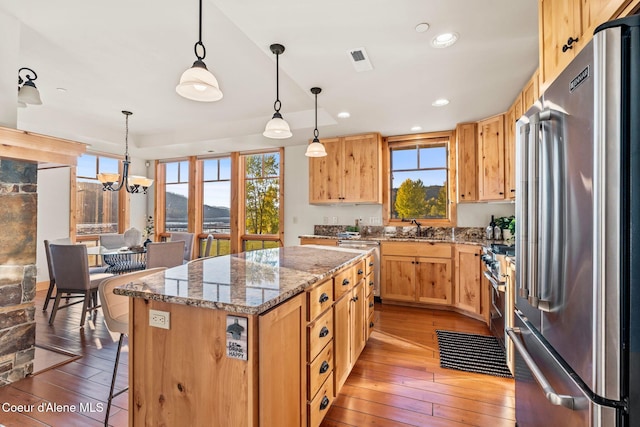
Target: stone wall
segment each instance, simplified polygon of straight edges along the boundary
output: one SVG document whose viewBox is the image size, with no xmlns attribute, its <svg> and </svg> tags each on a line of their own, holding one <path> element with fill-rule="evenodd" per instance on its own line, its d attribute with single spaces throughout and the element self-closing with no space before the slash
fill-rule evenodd
<svg viewBox="0 0 640 427">
<path fill-rule="evenodd" d="M 37 190 L 37 164 L 0 158 L 0 223 L 2 227 L 0 234 L 0 385 L 19 380 L 31 373 L 33 369 L 34 348 L 35 340 L 34 301 L 36 286 L 36 272 Z"/>
</svg>

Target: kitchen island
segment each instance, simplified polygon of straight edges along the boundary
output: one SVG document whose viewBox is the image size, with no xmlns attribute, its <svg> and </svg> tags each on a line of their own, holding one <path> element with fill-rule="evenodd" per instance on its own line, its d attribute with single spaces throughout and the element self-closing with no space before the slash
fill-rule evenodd
<svg viewBox="0 0 640 427">
<path fill-rule="evenodd" d="M 115 293 L 131 297 L 130 306 L 129 414 L 130 425 L 287 426 L 318 426 L 363 348 L 371 326 L 373 303 L 369 304 L 366 279 L 375 267 L 368 251 L 312 246 L 298 246 L 255 251 L 213 258 L 201 259 L 145 277 L 116 289 Z"/>
</svg>

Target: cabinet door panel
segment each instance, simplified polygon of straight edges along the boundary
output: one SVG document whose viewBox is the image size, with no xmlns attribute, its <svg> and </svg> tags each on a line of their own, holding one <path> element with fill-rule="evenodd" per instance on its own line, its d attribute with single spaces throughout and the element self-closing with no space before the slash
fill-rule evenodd
<svg viewBox="0 0 640 427">
<path fill-rule="evenodd" d="M 504 167 L 504 116 L 500 115 L 478 123 L 478 130 L 479 134 L 478 141 L 479 183 L 479 200 L 497 200 L 505 198 L 504 191 L 505 178 Z"/>
<path fill-rule="evenodd" d="M 346 380 L 350 371 L 350 329 L 349 322 L 350 300 L 350 292 L 338 300 L 334 305 L 334 370 L 335 392 L 338 393 Z"/>
<path fill-rule="evenodd" d="M 351 364 L 354 365 L 358 357 L 365 346 L 366 338 L 365 321 L 368 316 L 368 311 L 366 308 L 367 299 L 365 293 L 365 284 L 362 279 L 354 288 L 352 292 L 351 328 L 352 326 L 351 334 L 352 338 L 351 345 Z"/>
<path fill-rule="evenodd" d="M 382 262 L 382 278 L 381 295 L 383 299 L 406 301 L 415 301 L 415 257 L 384 256 Z"/>
<path fill-rule="evenodd" d="M 481 303 L 482 299 L 481 286 L 481 262 L 480 257 L 481 249 L 478 247 L 470 247 L 459 244 L 456 248 L 455 269 L 456 285 L 455 290 L 454 303 L 457 307 L 477 314 L 481 314 Z"/>
<path fill-rule="evenodd" d="M 569 37 L 580 39 L 582 34 L 580 12 L 580 0 L 540 0 L 539 6 L 540 12 L 540 33 L 541 57 L 542 63 L 541 67 L 542 81 L 545 87 L 565 68 L 574 57 L 576 52 L 583 45 L 582 40 L 574 43 L 572 48 L 563 52 L 562 48 L 567 42 Z"/>
<path fill-rule="evenodd" d="M 458 124 L 456 132 L 458 147 L 458 163 L 457 167 L 458 175 L 458 186 L 459 202 L 477 201 L 477 177 L 478 173 L 477 164 L 477 125 L 474 123 Z"/>
<path fill-rule="evenodd" d="M 447 304 L 451 304 L 451 278 L 452 274 L 451 265 L 451 259 L 433 258 L 425 258 L 421 257 L 417 258 L 416 271 L 417 301 L 426 303 Z"/>
<path fill-rule="evenodd" d="M 516 120 L 517 118 L 515 110 L 515 106 L 512 106 L 505 116 L 505 189 L 506 191 L 505 198 L 510 199 L 515 199 L 515 189 L 516 185 L 515 172 L 515 158 Z"/>
<path fill-rule="evenodd" d="M 362 136 L 345 137 L 343 141 L 344 145 L 344 170 L 343 174 L 344 180 L 344 202 L 381 202 L 380 179 L 379 179 L 381 167 L 379 151 L 379 140 L 377 135 L 366 135 Z"/>
<path fill-rule="evenodd" d="M 342 190 L 341 186 L 342 182 L 343 170 L 342 159 L 344 154 L 342 141 L 338 138 L 321 140 L 327 152 L 327 156 L 314 158 L 309 158 L 310 179 L 309 182 L 309 199 L 310 203 L 335 203 L 339 201 L 342 196 Z"/>
</svg>

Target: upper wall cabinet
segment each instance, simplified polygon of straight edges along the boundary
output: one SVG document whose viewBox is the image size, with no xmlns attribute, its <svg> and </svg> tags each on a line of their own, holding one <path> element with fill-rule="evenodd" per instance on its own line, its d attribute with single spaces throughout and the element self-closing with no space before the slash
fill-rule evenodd
<svg viewBox="0 0 640 427">
<path fill-rule="evenodd" d="M 505 170 L 504 115 L 498 115 L 479 122 L 478 123 L 478 154 L 477 158 L 479 171 L 478 178 L 478 188 L 479 200 L 498 200 L 505 199 Z"/>
<path fill-rule="evenodd" d="M 638 5 L 638 0 L 539 0 L 540 77 L 541 83 L 544 89 L 550 84 L 584 46 L 591 40 L 593 32 L 598 25 L 615 18 L 633 12 L 633 8 Z"/>
<path fill-rule="evenodd" d="M 327 157 L 309 158 L 310 177 L 309 182 L 309 204 L 355 203 L 382 203 L 382 147 L 380 135 L 376 133 L 334 138 L 321 140 L 327 152 Z"/>
<path fill-rule="evenodd" d="M 458 158 L 458 163 L 457 167 L 458 175 L 458 202 L 477 201 L 477 183 L 478 179 L 477 156 L 477 123 L 463 123 L 456 126 L 456 134 Z"/>
<path fill-rule="evenodd" d="M 505 115 L 505 122 L 504 126 L 505 132 L 505 198 L 511 200 L 515 199 L 516 192 L 515 163 L 516 127 L 516 122 L 523 113 L 522 95 L 519 95 L 516 99 L 514 103 L 510 108 Z"/>
<path fill-rule="evenodd" d="M 569 63 L 574 57 L 576 52 L 580 50 L 583 44 L 581 28 L 580 7 L 581 0 L 539 0 L 539 23 L 541 79 L 544 84 L 550 83 Z"/>
</svg>

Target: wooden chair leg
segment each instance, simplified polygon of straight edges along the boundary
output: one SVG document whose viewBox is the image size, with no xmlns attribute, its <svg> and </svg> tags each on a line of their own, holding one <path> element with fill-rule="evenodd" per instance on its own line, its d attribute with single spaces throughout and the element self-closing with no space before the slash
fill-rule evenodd
<svg viewBox="0 0 640 427">
<path fill-rule="evenodd" d="M 117 351 L 113 373 L 110 389 L 107 405 L 104 425 L 107 427 L 108 425 L 110 410 L 113 398 L 119 395 L 128 390 L 128 387 L 125 388 L 114 394 L 114 390 L 119 362 L 124 336 L 121 332 L 120 336 Z"/>
<path fill-rule="evenodd" d="M 80 326 L 83 327 L 85 323 L 87 313 L 90 299 L 92 299 L 91 291 L 90 290 L 86 290 L 84 294 L 83 307 L 82 306 L 81 317 Z"/>
<path fill-rule="evenodd" d="M 58 308 L 60 301 L 61 296 L 61 292 L 57 291 L 55 299 L 54 304 L 50 317 L 49 321 L 49 325 L 53 325 L 53 322 L 55 318 Z"/>
<path fill-rule="evenodd" d="M 44 311 L 47 309 L 49 302 L 51 298 L 52 293 L 55 286 L 55 282 L 54 280 L 50 280 L 50 282 L 49 286 L 45 300 L 44 305 L 42 310 Z"/>
</svg>

